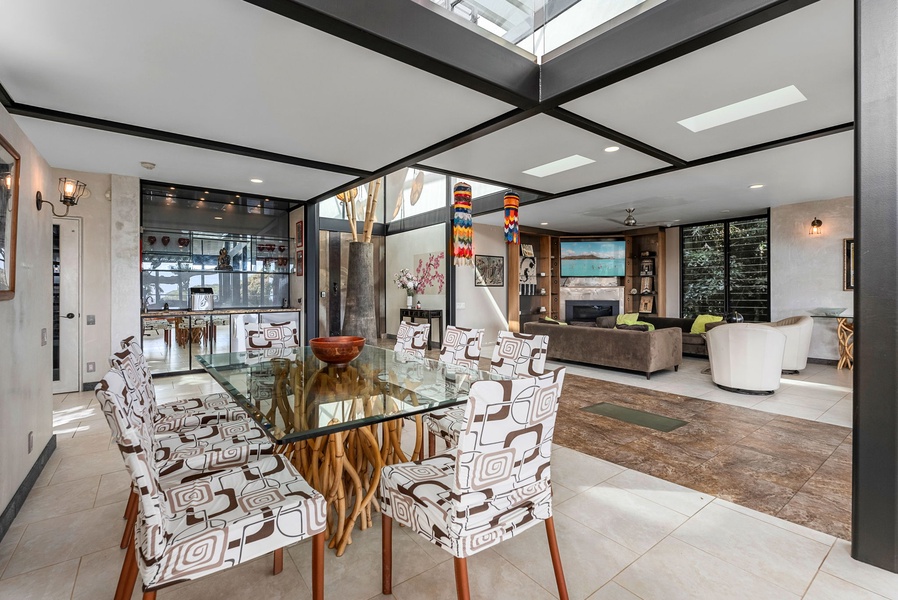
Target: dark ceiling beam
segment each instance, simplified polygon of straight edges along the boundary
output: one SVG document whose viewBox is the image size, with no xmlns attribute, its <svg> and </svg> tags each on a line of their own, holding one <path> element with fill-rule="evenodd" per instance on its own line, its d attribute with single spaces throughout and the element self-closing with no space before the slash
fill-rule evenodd
<svg viewBox="0 0 898 600">
<path fill-rule="evenodd" d="M 359 186 L 394 172 L 403 168 L 415 165 L 422 161 L 484 136 L 531 117 L 540 112 L 537 107 L 526 110 L 515 109 L 462 132 L 413 154 L 389 164 L 367 175 L 347 184 L 336 187 L 324 193 L 309 199 L 309 202 L 314 203 L 327 199 L 344 190 Z M 424 169 L 432 169 L 426 165 L 420 165 Z"/>
<path fill-rule="evenodd" d="M 535 62 L 440 14 L 437 7 L 430 7 L 408 0 L 339 0 L 243 0 L 249 3 L 443 78 L 521 108 L 529 108 L 539 101 L 539 67 Z"/>
<path fill-rule="evenodd" d="M 682 167 L 687 165 L 687 161 L 652 146 L 641 141 L 594 122 L 579 115 L 562 108 L 552 108 L 545 113 L 557 119 L 613 141 L 662 161 L 667 162 L 675 166 Z"/>
<path fill-rule="evenodd" d="M 33 106 L 14 103 L 6 109 L 13 115 L 29 117 L 148 139 L 221 152 L 275 162 L 358 177 L 367 175 L 368 171 L 336 164 L 291 156 L 239 145 L 139 126 Z"/>
<path fill-rule="evenodd" d="M 814 3 L 818 0 L 747 0 L 731 1 L 709 0 L 668 0 L 639 15 L 572 48 L 542 65 L 541 96 L 544 108 L 556 107 L 582 96 L 650 69 Z"/>
<path fill-rule="evenodd" d="M 0 83 L 0 105 L 8 108 L 14 104 L 14 102 L 12 98 L 3 86 Z"/>
</svg>

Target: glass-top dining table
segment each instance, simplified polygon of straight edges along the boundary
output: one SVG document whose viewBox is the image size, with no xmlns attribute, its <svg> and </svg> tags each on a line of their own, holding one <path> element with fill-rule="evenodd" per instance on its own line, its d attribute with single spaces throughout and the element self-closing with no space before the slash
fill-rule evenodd
<svg viewBox="0 0 898 600">
<path fill-rule="evenodd" d="M 464 403 L 473 381 L 507 379 L 484 371 L 466 369 L 438 361 L 367 345 L 358 356 L 345 366 L 328 365 L 316 358 L 309 347 L 201 355 L 195 358 L 205 369 L 268 434 L 275 444 L 275 451 L 286 456 L 313 487 L 325 495 L 328 505 L 328 545 L 342 556 L 357 522 L 362 530 L 371 526 L 371 511 L 377 507 L 375 498 L 382 466 L 423 458 L 424 429 L 422 414 Z M 401 448 L 402 422 L 415 425 L 415 447 L 409 456 Z"/>
</svg>

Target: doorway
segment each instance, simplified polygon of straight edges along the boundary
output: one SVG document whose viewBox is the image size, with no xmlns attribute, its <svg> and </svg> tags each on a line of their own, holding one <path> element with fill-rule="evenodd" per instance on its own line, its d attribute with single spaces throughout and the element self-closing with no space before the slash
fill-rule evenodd
<svg viewBox="0 0 898 600">
<path fill-rule="evenodd" d="M 53 303 L 53 335 L 52 339 L 53 369 L 52 391 L 54 394 L 80 391 L 81 384 L 80 371 L 80 305 L 81 223 L 79 219 L 61 218 L 53 220 L 52 249 Z"/>
</svg>

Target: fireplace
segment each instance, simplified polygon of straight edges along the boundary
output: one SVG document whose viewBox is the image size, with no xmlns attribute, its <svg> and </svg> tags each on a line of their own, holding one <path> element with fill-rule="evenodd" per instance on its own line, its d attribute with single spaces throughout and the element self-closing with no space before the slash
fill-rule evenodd
<svg viewBox="0 0 898 600">
<path fill-rule="evenodd" d="M 597 317 L 606 316 L 615 316 L 619 314 L 619 301 L 615 300 L 567 300 L 565 303 L 565 322 L 580 321 L 594 321 Z"/>
</svg>

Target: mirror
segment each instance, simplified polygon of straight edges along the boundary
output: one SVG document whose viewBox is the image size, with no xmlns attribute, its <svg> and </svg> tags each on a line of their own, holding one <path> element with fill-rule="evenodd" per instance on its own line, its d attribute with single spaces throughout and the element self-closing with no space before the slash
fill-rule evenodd
<svg viewBox="0 0 898 600">
<path fill-rule="evenodd" d="M 20 156 L 4 137 L 0 136 L 0 300 L 8 300 L 14 298 L 15 286 L 15 259 L 20 163 Z"/>
</svg>

